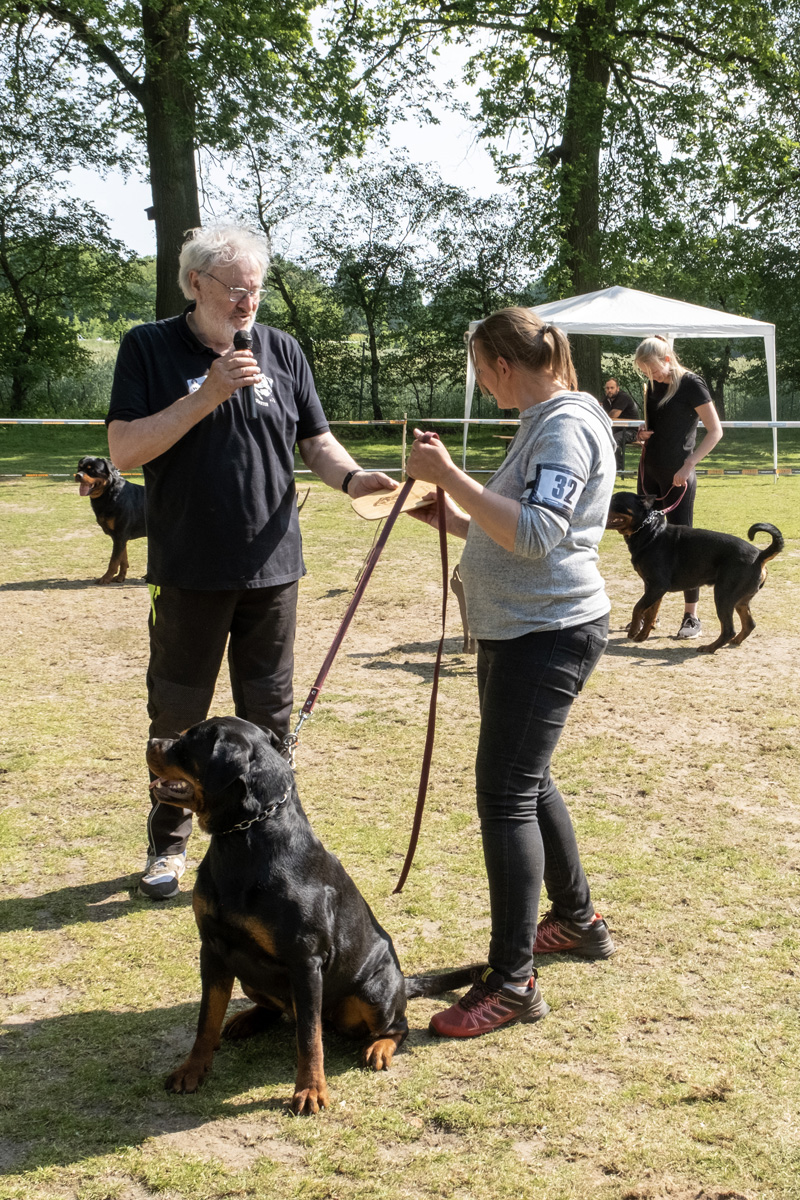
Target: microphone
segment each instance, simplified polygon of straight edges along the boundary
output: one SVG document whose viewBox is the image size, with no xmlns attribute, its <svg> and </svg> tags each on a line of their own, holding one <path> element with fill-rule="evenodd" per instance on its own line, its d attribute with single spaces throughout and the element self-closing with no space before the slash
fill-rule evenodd
<svg viewBox="0 0 800 1200">
<path fill-rule="evenodd" d="M 245 385 L 241 389 L 247 419 L 257 419 L 258 415 L 255 400 L 253 385 Z M 248 330 L 237 330 L 234 335 L 233 342 L 234 350 L 251 350 L 253 342 L 252 333 Z"/>
</svg>

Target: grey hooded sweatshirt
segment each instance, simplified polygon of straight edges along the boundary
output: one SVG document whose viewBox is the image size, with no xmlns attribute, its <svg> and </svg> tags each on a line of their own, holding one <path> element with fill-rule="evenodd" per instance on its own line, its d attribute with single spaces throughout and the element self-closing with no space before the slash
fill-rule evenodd
<svg viewBox="0 0 800 1200">
<path fill-rule="evenodd" d="M 470 630 L 477 639 L 506 640 L 531 632 L 563 629 L 594 620 L 611 610 L 598 567 L 598 544 L 603 533 L 615 477 L 615 448 L 611 423 L 598 402 L 586 392 L 563 392 L 522 412 L 521 423 L 502 465 L 485 486 L 492 492 L 521 501 L 521 510 L 513 553 L 498 545 L 471 519 L 461 565 Z"/>
</svg>

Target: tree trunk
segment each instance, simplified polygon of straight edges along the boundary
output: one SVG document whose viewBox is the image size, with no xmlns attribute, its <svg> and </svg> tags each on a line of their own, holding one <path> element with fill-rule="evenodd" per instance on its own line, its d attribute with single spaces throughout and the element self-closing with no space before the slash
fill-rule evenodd
<svg viewBox="0 0 800 1200">
<path fill-rule="evenodd" d="M 730 343 L 726 343 L 721 358 L 713 362 L 707 359 L 702 362 L 702 375 L 711 395 L 720 420 L 726 420 L 725 405 L 725 385 L 730 374 L 732 348 Z"/>
<path fill-rule="evenodd" d="M 9 414 L 16 417 L 20 416 L 25 410 L 27 395 L 27 387 L 22 375 L 15 367 L 11 373 L 11 388 L 9 408 Z"/>
<path fill-rule="evenodd" d="M 187 230 L 201 225 L 195 158 L 196 135 L 194 95 L 187 81 L 191 77 L 188 53 L 190 31 L 187 6 L 179 0 L 142 0 L 142 21 L 145 49 L 145 75 L 143 101 L 157 243 L 156 284 L 156 320 L 172 316 L 182 311 L 186 302 L 177 280 L 179 254 Z"/>
<path fill-rule="evenodd" d="M 380 362 L 378 354 L 377 339 L 373 321 L 370 315 L 365 312 L 365 316 L 368 329 L 370 353 L 370 388 L 373 416 L 373 420 L 383 420 L 383 415 L 380 403 L 379 390 L 379 376 Z"/>
<path fill-rule="evenodd" d="M 580 2 L 567 42 L 570 73 L 561 146 L 562 167 L 559 202 L 564 224 L 563 262 L 574 294 L 579 295 L 598 290 L 602 285 L 601 240 L 599 218 L 600 160 L 607 95 L 610 78 L 609 56 L 603 52 L 602 45 L 613 28 L 615 0 L 599 0 L 595 6 Z M 572 337 L 573 355 L 580 387 L 596 396 L 601 392 L 601 347 L 598 337 L 580 336 Z"/>
</svg>

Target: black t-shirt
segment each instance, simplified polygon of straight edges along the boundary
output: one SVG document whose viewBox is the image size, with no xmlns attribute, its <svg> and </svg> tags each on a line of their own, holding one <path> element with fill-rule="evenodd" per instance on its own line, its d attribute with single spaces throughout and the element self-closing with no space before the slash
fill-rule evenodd
<svg viewBox="0 0 800 1200">
<path fill-rule="evenodd" d="M 646 459 L 648 468 L 661 468 L 673 472 L 678 469 L 695 448 L 698 419 L 696 410 L 704 405 L 713 402 L 704 381 L 695 374 L 688 372 L 683 376 L 676 392 L 666 403 L 660 404 L 669 387 L 666 382 L 654 382 L 647 385 L 645 411 L 647 428 L 653 431 L 653 436 L 646 442 Z"/>
<path fill-rule="evenodd" d="M 253 351 L 263 375 L 254 388 L 258 418 L 247 420 L 240 390 L 212 411 L 163 454 L 143 466 L 147 500 L 148 562 L 148 582 L 197 590 L 239 589 L 283 584 L 299 579 L 305 572 L 294 485 L 294 448 L 297 441 L 326 432 L 329 428 L 306 361 L 296 340 L 281 331 L 257 324 L 252 327 Z M 116 366 L 107 421 L 131 421 L 159 412 L 200 386 L 216 354 L 196 339 L 185 318 L 192 305 L 180 316 L 135 327 L 122 340 Z"/>
<path fill-rule="evenodd" d="M 607 415 L 613 410 L 620 410 L 618 420 L 633 420 L 640 419 L 640 413 L 633 398 L 626 391 L 620 390 L 611 398 L 604 395 L 601 399 L 601 404 Z"/>
</svg>

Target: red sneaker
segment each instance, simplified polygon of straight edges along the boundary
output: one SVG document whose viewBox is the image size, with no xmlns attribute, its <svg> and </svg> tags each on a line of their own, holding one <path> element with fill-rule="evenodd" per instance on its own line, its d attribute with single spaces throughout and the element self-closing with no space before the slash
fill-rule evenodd
<svg viewBox="0 0 800 1200">
<path fill-rule="evenodd" d="M 600 914 L 596 914 L 589 928 L 583 928 L 570 920 L 558 917 L 551 911 L 539 922 L 533 948 L 533 956 L 550 953 L 572 953 L 591 959 L 601 959 L 610 957 L 616 950 L 606 923 Z"/>
<path fill-rule="evenodd" d="M 477 968 L 472 972 L 473 984 L 469 991 L 453 1006 L 434 1015 L 429 1026 L 430 1031 L 439 1036 L 462 1038 L 478 1036 L 515 1022 L 532 1023 L 544 1017 L 550 1010 L 541 995 L 535 975 L 530 979 L 526 992 L 520 993 L 508 988 L 502 975 L 487 967 L 482 970 Z"/>
</svg>

